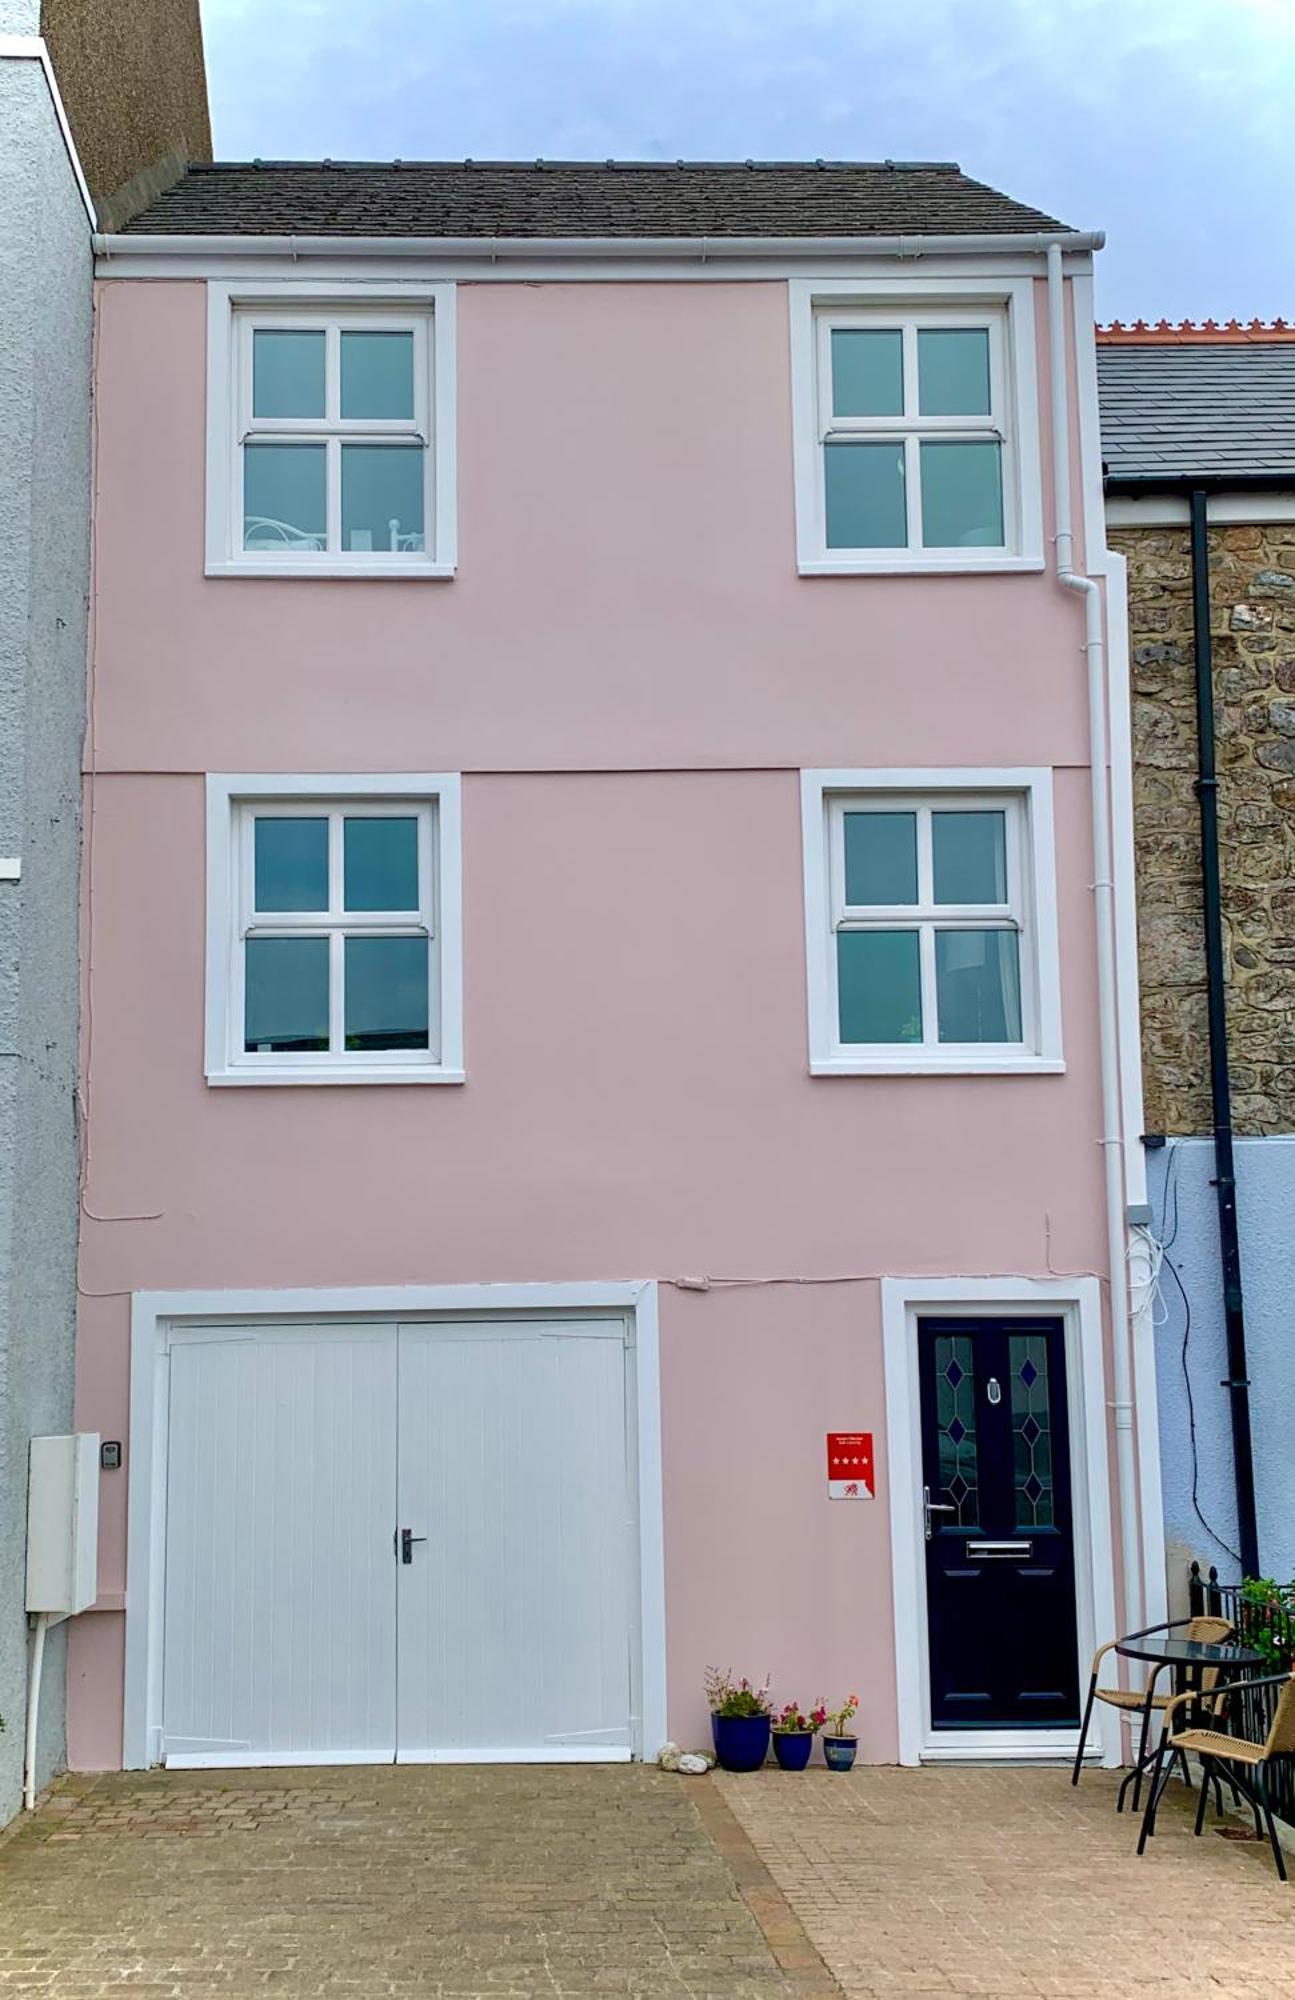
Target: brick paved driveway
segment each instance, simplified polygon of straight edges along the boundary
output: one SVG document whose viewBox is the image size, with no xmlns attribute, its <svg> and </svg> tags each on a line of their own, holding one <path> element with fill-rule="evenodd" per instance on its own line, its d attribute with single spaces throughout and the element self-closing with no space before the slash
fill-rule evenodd
<svg viewBox="0 0 1295 2000">
<path fill-rule="evenodd" d="M 1135 1857 L 1137 1823 L 1114 1813 L 1114 1775 L 1087 1773 L 1076 1792 L 1059 1769 L 861 1770 L 845 1778 L 815 1770 L 796 1780 L 723 1776 L 715 1782 L 850 2000 L 1036 2000 L 1036 1995 L 1068 2000 L 1242 2000 L 1290 2000 L 1295 1994 L 1295 1886 L 1278 1883 L 1268 1850 L 1206 1834 L 1194 1841 L 1182 1786 L 1172 1785 L 1146 1857 Z"/>
<path fill-rule="evenodd" d="M 0 1994 L 98 2000 L 108 1996 L 428 1996 L 428 2000 L 691 1996 L 693 2000 L 803 2000 L 842 1992 L 856 2000 L 1099 2000 L 1295 2000 L 1295 1888 L 1279 1887 L 1260 1851 L 1209 1837 L 1196 1844 L 1180 1808 L 1166 1811 L 1152 1856 L 1137 1862 L 1131 1821 L 1114 1816 L 1112 1778 L 1088 1776 L 1076 1795 L 1061 1771 L 816 1772 L 688 1781 L 635 1767 L 390 1768 L 117 1776 L 67 1781 L 41 1811 L 0 1841 Z"/>
<path fill-rule="evenodd" d="M 716 1839 L 744 1846 L 729 1813 L 708 1784 L 633 1766 L 527 1766 L 124 1774 L 66 1781 L 40 1811 L 0 1844 L 0 1996 L 182 1996 L 182 2000 L 278 1995 L 447 1997 L 652 1996 L 708 1995 L 743 2000 L 836 1989 L 829 1981 L 792 1984 L 773 1951 L 794 1967 L 798 1930 L 748 1853 L 743 1884 Z M 772 1947 L 745 1898 L 762 1896 Z"/>
</svg>

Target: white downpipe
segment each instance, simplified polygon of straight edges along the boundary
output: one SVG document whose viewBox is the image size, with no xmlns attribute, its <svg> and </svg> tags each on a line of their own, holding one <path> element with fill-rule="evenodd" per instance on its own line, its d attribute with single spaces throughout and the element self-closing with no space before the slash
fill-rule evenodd
<svg viewBox="0 0 1295 2000">
<path fill-rule="evenodd" d="M 25 1753 L 23 1791 L 23 1808 L 29 1811 L 34 1809 L 36 1793 L 36 1767 L 39 1703 L 46 1632 L 49 1622 L 49 1613 L 37 1613 L 31 1641 L 25 1741 Z"/>
<path fill-rule="evenodd" d="M 1062 253 L 1058 243 L 1047 248 L 1047 270 L 1057 577 L 1062 586 L 1082 596 L 1085 615 L 1085 654 L 1089 718 L 1089 747 L 1099 1014 L 1103 1168 L 1110 1289 L 1117 1483 L 1122 1565 L 1122 1614 L 1125 1631 L 1135 1630 L 1142 1622 L 1140 1510 L 1135 1447 L 1130 1308 L 1121 1102 L 1108 737 L 1103 602 L 1098 581 L 1075 570 L 1071 496 L 1071 464 Z"/>
</svg>

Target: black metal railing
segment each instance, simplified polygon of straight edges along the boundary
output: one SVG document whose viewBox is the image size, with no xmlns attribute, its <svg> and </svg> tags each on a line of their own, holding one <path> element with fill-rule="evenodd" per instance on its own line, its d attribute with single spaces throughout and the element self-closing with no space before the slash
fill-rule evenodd
<svg viewBox="0 0 1295 2000">
<path fill-rule="evenodd" d="M 1189 1575 L 1189 1602 L 1192 1615 L 1225 1616 L 1234 1626 L 1238 1641 L 1259 1653 L 1263 1664 L 1251 1670 L 1256 1675 L 1270 1675 L 1295 1668 L 1295 1585 L 1283 1587 L 1261 1582 L 1221 1584 L 1214 1566 L 1203 1576 L 1198 1562 L 1192 1562 Z M 1243 1682 L 1227 1703 L 1232 1732 L 1260 1741 L 1268 1733 L 1280 1689 L 1272 1687 L 1248 1691 Z M 1275 1759 L 1268 1776 L 1274 1811 L 1287 1822 L 1295 1826 L 1295 1759 Z"/>
</svg>

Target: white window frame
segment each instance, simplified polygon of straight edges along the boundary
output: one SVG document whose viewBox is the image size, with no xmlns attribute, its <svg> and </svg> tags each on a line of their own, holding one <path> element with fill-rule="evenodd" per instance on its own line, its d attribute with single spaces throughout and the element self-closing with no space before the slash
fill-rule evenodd
<svg viewBox="0 0 1295 2000">
<path fill-rule="evenodd" d="M 918 574 L 1040 571 L 1044 566 L 1042 491 L 1033 284 L 1027 277 L 986 282 L 953 277 L 941 280 L 911 279 L 900 288 L 891 280 L 789 280 L 797 566 L 801 575 Z M 920 441 L 945 437 L 1001 440 L 1005 546 L 982 548 L 928 548 L 920 545 Z M 904 440 L 909 547 L 875 549 L 829 548 L 826 537 L 824 445 L 849 438 Z M 991 416 L 921 418 L 915 409 L 917 332 L 924 327 L 984 327 L 990 334 Z M 871 328 L 903 331 L 906 413 L 902 417 L 840 418 L 831 412 L 830 342 L 833 328 Z"/>
<path fill-rule="evenodd" d="M 865 1075 L 1036 1074 L 1063 1072 L 1051 770 L 1044 768 L 1002 769 L 812 769 L 801 773 L 809 1055 L 812 1076 Z M 1009 901 L 983 909 L 922 903 L 900 907 L 850 909 L 845 905 L 841 848 L 843 816 L 847 810 L 918 810 L 922 852 L 929 877 L 929 810 L 963 810 L 999 807 L 1007 812 Z M 1018 930 L 1023 1040 L 1019 1043 L 952 1044 L 935 1041 L 934 929 L 1010 927 Z M 918 929 L 921 936 L 923 1043 L 847 1044 L 839 1036 L 836 936 L 839 928 Z"/>
<path fill-rule="evenodd" d="M 208 280 L 206 491 L 206 575 L 215 576 L 398 578 L 450 578 L 456 569 L 455 285 L 352 281 L 326 291 L 291 280 L 227 283 Z M 340 449 L 345 441 L 407 440 L 424 444 L 424 551 L 345 551 L 340 546 Z M 328 454 L 328 547 L 322 551 L 243 549 L 243 445 L 256 442 L 323 442 Z M 415 406 L 412 420 L 341 418 L 338 385 L 341 331 L 412 331 L 415 341 Z M 322 419 L 256 418 L 252 415 L 252 340 L 256 330 L 324 330 L 329 414 Z"/>
<path fill-rule="evenodd" d="M 208 774 L 207 787 L 206 1079 L 210 1085 L 240 1085 L 462 1083 L 464 1079 L 462 1000 L 461 786 L 458 774 Z M 326 1052 L 250 1052 L 243 1049 L 244 940 L 256 934 L 330 936 L 331 944 L 330 1012 L 335 1046 Z M 342 989 L 342 937 L 359 932 L 429 937 L 429 1049 L 355 1052 L 338 1045 Z M 358 912 L 342 910 L 342 818 L 359 812 L 366 816 L 411 816 L 419 818 L 420 909 L 408 912 Z M 252 824 L 257 815 L 330 818 L 330 911 L 257 913 L 252 909 Z"/>
</svg>

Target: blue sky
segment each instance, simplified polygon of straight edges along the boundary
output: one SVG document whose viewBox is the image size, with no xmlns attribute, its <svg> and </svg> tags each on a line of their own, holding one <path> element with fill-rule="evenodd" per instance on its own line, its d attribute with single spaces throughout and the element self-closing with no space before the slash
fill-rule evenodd
<svg viewBox="0 0 1295 2000">
<path fill-rule="evenodd" d="M 1295 0 L 202 0 L 217 157 L 380 158 L 956 158 L 967 172 L 1078 226 L 1106 229 L 1109 244 L 1098 261 L 1101 316 L 1295 317 Z"/>
</svg>

